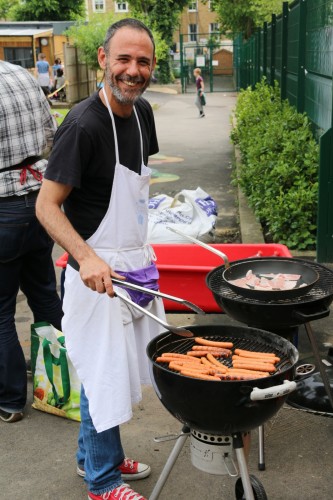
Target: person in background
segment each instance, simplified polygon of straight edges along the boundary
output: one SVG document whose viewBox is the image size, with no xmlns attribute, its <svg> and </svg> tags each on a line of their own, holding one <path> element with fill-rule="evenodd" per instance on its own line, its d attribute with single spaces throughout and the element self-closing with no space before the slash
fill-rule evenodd
<svg viewBox="0 0 333 500">
<path fill-rule="evenodd" d="M 60 58 L 56 58 L 54 63 L 52 67 L 53 73 L 53 77 L 56 78 L 57 74 L 57 70 L 59 69 L 64 70 L 64 67 L 62 63 Z"/>
<path fill-rule="evenodd" d="M 36 64 L 35 73 L 37 80 L 43 91 L 46 96 L 49 94 L 52 81 L 52 71 L 48 62 L 47 62 L 45 54 L 39 52 L 38 56 L 38 60 Z"/>
<path fill-rule="evenodd" d="M 48 103 L 38 83 L 28 71 L 19 66 L 0 61 L 0 223 L 0 420 L 11 424 L 22 419 L 27 396 L 27 374 L 25 358 L 19 341 L 15 324 L 16 299 L 20 288 L 25 295 L 35 322 L 48 321 L 60 330 L 62 314 L 61 301 L 56 288 L 56 277 L 52 257 L 53 242 L 36 218 L 35 211 L 35 204 L 47 162 L 44 158 L 51 146 L 56 128 Z"/>
<path fill-rule="evenodd" d="M 63 75 L 63 71 L 60 67 L 58 70 L 57 68 L 56 79 L 56 89 L 58 89 L 64 85 L 65 83 L 65 77 Z"/>
<path fill-rule="evenodd" d="M 55 86 L 54 90 L 55 94 L 54 93 L 53 99 L 58 100 L 61 98 L 61 93 L 60 95 L 61 90 L 62 92 L 63 97 L 65 94 L 65 90 L 64 86 L 66 82 L 65 83 L 65 78 L 63 75 L 63 71 L 60 67 L 57 71 L 55 82 Z M 56 92 L 56 91 L 60 89 L 60 93 Z"/>
<path fill-rule="evenodd" d="M 112 278 L 122 279 L 158 290 L 158 273 L 152 248 L 147 242 L 147 232 L 150 170 L 147 166 L 148 156 L 159 152 L 152 107 L 142 96 L 150 82 L 155 64 L 155 46 L 151 32 L 142 22 L 126 17 L 109 27 L 103 45 L 98 51 L 98 61 L 105 74 L 105 85 L 90 97 L 76 105 L 68 114 L 57 132 L 44 181 L 37 203 L 37 216 L 48 232 L 69 254 L 64 286 L 64 318 L 62 324 L 68 353 L 82 383 L 80 407 L 81 417 L 77 456 L 77 473 L 85 479 L 88 489 L 88 498 L 92 500 L 145 500 L 143 496 L 132 490 L 125 481 L 146 478 L 150 473 L 150 466 L 125 457 L 121 441 L 119 426 L 132 417 L 132 404 L 141 400 L 141 383 L 150 383 L 148 360 L 145 350 L 148 342 L 163 330 L 154 320 L 129 306 L 115 296 Z M 122 293 L 157 316 L 166 319 L 162 299 L 121 288 Z"/>
<path fill-rule="evenodd" d="M 204 109 L 203 107 L 205 102 L 204 91 L 204 81 L 201 75 L 201 69 L 199 68 L 195 68 L 193 72 L 194 77 L 195 77 L 197 93 L 195 103 L 199 111 L 199 118 L 205 117 Z"/>
</svg>

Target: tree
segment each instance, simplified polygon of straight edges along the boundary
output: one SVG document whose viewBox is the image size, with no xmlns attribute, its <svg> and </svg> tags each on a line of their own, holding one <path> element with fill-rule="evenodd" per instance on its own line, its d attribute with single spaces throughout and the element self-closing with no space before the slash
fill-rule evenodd
<svg viewBox="0 0 333 500">
<path fill-rule="evenodd" d="M 10 19 L 12 19 L 12 11 L 14 7 L 18 4 L 19 0 L 0 0 L 0 19 L 6 21 Z"/>
<path fill-rule="evenodd" d="M 159 80 L 162 83 L 169 83 L 173 78 L 172 71 L 170 65 L 170 52 L 173 42 L 173 35 L 175 30 L 179 24 L 180 15 L 184 7 L 189 4 L 189 0 L 130 0 L 128 2 L 135 17 L 142 19 L 155 32 L 159 33 L 160 39 L 164 41 L 168 49 L 159 57 L 157 62 L 158 66 Z"/>
<path fill-rule="evenodd" d="M 85 0 L 21 0 L 13 9 L 13 16 L 15 20 L 20 21 L 65 21 L 77 19 L 85 14 Z"/>
<path fill-rule="evenodd" d="M 111 24 L 122 17 L 116 16 L 112 13 L 104 15 L 94 14 L 88 22 L 81 20 L 67 30 L 66 34 L 72 41 L 74 45 L 80 49 L 79 55 L 82 62 L 85 62 L 89 68 L 97 72 L 99 69 L 99 65 L 97 57 L 97 52 L 99 47 L 102 46 L 107 30 Z M 156 48 L 156 55 L 157 59 L 164 58 L 166 53 L 168 55 L 168 47 L 164 40 L 162 39 L 160 34 L 153 30 Z"/>
<path fill-rule="evenodd" d="M 278 14 L 282 12 L 282 0 L 212 0 L 211 5 L 213 9 L 218 15 L 219 21 L 224 32 L 228 31 L 233 33 L 242 32 L 245 38 L 250 37 L 256 27 L 262 26 L 263 22 L 271 20 L 271 16 L 274 12 Z"/>
<path fill-rule="evenodd" d="M 99 69 L 99 65 L 97 57 L 97 49 L 102 45 L 107 29 L 115 21 L 113 13 L 101 16 L 99 13 L 92 16 L 88 23 L 83 20 L 79 21 L 68 29 L 66 33 L 74 45 L 80 49 L 80 60 L 86 63 L 89 68 L 96 71 Z"/>
</svg>

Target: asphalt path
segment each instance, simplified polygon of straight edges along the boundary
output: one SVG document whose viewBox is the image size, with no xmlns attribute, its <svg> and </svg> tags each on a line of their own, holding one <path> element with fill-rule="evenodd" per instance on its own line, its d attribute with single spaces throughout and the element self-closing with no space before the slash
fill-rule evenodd
<svg viewBox="0 0 333 500">
<path fill-rule="evenodd" d="M 164 193 L 174 197 L 181 189 L 194 189 L 199 186 L 217 201 L 219 209 L 216 237 L 219 242 L 229 237 L 237 240 L 239 218 L 236 192 L 232 186 L 232 168 L 234 153 L 230 140 L 231 116 L 236 100 L 236 95 L 219 93 L 207 95 L 206 118 L 197 119 L 198 112 L 194 105 L 194 94 L 186 95 L 148 91 L 145 95 L 154 107 L 160 152 L 150 163 L 156 171 L 150 194 Z M 75 454 L 78 428 L 78 423 L 32 409 L 32 380 L 29 376 L 28 397 L 24 420 L 10 425 L 0 422 L 0 499 L 8 500 L 14 497 L 23 500 L 47 500 L 51 499 L 78 500 L 87 498 L 85 483 L 76 474 Z M 250 473 L 260 479 L 270 500 L 331 500 L 333 491 L 332 458 L 333 419 L 293 409 L 286 406 L 265 425 L 265 471 L 258 471 L 258 432 L 253 430 L 249 466 Z M 164 408 L 152 387 L 144 387 L 142 403 L 135 406 L 132 420 L 121 427 L 123 443 L 127 455 L 152 465 L 151 477 L 130 485 L 149 498 L 175 443 L 172 437 L 181 431 L 181 424 Z M 178 458 L 158 500 L 233 500 L 236 479 L 227 475 L 212 475 L 197 469 L 191 462 L 190 440 L 188 439 Z M 30 356 L 30 327 L 32 317 L 24 296 L 20 292 L 17 302 L 16 319 L 19 337 L 27 360 Z M 237 325 L 236 321 L 221 313 L 202 316 L 183 314 L 168 314 L 168 322 L 177 325 L 205 324 Z M 331 316 L 312 323 L 313 329 L 322 356 L 326 358 L 327 348 L 333 345 Z M 302 325 L 299 336 L 299 348 L 303 358 L 311 356 L 311 346 Z M 54 261 L 64 252 L 56 245 L 54 249 Z M 157 436 L 169 436 L 172 440 L 156 441 Z M 60 285 L 60 269 L 56 269 Z"/>
</svg>

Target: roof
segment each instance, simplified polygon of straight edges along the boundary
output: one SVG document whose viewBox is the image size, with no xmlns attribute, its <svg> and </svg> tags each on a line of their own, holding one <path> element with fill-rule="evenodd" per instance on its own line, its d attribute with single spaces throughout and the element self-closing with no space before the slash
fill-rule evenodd
<svg viewBox="0 0 333 500">
<path fill-rule="evenodd" d="M 0 22 L 0 36 L 31 36 L 43 33 L 47 31 L 52 33 L 55 35 L 60 35 L 64 33 L 67 29 L 75 23 L 74 21 L 30 21 L 28 22 Z"/>
<path fill-rule="evenodd" d="M 4 27 L 0 25 L 0 36 L 28 36 L 41 35 L 39 34 L 46 35 L 53 34 L 53 29 L 50 27 L 37 29 L 39 28 L 24 27 L 16 28 Z"/>
</svg>

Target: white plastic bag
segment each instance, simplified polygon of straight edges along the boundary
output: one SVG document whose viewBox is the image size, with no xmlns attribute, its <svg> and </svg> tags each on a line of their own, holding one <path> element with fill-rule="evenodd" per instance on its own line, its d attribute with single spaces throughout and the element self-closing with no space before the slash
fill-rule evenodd
<svg viewBox="0 0 333 500">
<path fill-rule="evenodd" d="M 188 235 L 203 241 L 209 242 L 213 240 L 217 215 L 217 205 L 211 196 L 199 187 L 195 190 L 183 190 L 173 198 L 165 194 L 157 195 L 149 200 L 148 233 L 148 243 L 189 243 L 188 239 L 167 229 L 167 226 L 173 227 Z M 180 196 L 185 201 L 179 201 Z"/>
</svg>

